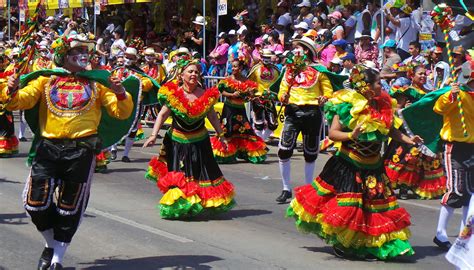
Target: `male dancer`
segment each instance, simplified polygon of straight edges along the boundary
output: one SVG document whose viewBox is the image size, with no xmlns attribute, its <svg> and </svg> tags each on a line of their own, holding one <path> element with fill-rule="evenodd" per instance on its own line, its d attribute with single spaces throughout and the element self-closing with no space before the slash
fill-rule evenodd
<svg viewBox="0 0 474 270">
<path fill-rule="evenodd" d="M 49 70 L 50 74 L 40 71 L 30 74 L 27 79 L 22 79 L 22 86 L 27 85 L 19 89 L 18 75 L 11 76 L 6 87 L 0 90 L 0 101 L 8 103 L 7 110 L 37 110 L 38 129 L 35 134 L 39 137 L 30 174 L 24 190 L 24 206 L 36 227 L 46 240 L 46 244 L 36 269 L 63 269 L 62 262 L 66 250 L 78 228 L 89 199 L 91 181 L 95 164 L 95 152 L 100 151 L 99 126 L 102 117 L 101 107 L 104 106 L 110 116 L 117 119 L 128 120 L 133 110 L 133 101 L 131 95 L 127 93 L 118 78 L 111 76 L 105 71 L 106 76 L 99 83 L 97 72 L 88 77 L 83 75 L 89 63 L 89 56 L 95 44 L 84 35 L 77 35 L 66 38 L 62 38 L 56 42 L 54 60 L 56 65 L 63 69 Z M 56 188 L 58 193 L 56 201 L 54 201 Z M 109 85 L 108 89 L 104 84 Z"/>
</svg>

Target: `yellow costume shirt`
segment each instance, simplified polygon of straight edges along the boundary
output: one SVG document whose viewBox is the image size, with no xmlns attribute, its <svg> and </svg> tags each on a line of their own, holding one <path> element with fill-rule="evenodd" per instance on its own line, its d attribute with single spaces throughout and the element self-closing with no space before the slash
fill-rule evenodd
<svg viewBox="0 0 474 270">
<path fill-rule="evenodd" d="M 268 91 L 270 87 L 274 82 L 278 80 L 280 73 L 277 67 L 273 65 L 263 65 L 261 62 L 253 67 L 248 76 L 248 79 L 253 81 L 257 83 L 258 87 L 258 92 L 254 96 L 261 96 L 264 91 Z"/>
<path fill-rule="evenodd" d="M 451 90 L 441 96 L 437 101 L 434 107 L 435 112 L 443 116 L 443 126 L 440 132 L 440 135 L 443 140 L 450 142 L 459 142 L 474 143 L 474 93 L 461 91 L 459 93 L 462 103 L 462 107 L 464 111 L 465 121 L 467 128 L 468 136 L 464 137 L 461 121 L 461 117 L 459 113 L 458 102 L 452 95 Z"/>
<path fill-rule="evenodd" d="M 53 139 L 74 139 L 97 134 L 97 130 L 101 117 L 101 108 L 104 107 L 109 115 L 118 119 L 127 119 L 133 111 L 133 101 L 131 96 L 127 92 L 125 99 L 119 100 L 115 93 L 111 90 L 100 84 L 76 78 L 72 76 L 57 76 L 45 77 L 41 76 L 36 79 L 29 82 L 27 86 L 19 90 L 13 96 L 7 107 L 8 110 L 23 110 L 32 109 L 39 101 L 39 121 L 40 133 L 42 137 Z M 0 101 L 5 102 L 8 98 L 7 93 L 8 87 L 4 86 L 0 97 Z"/>
<path fill-rule="evenodd" d="M 304 70 L 299 73 L 294 77 L 290 70 L 286 70 L 281 82 L 278 97 L 281 102 L 282 100 L 282 96 L 289 93 L 289 104 L 302 105 L 319 105 L 318 97 L 323 96 L 329 98 L 332 96 L 333 90 L 331 83 L 327 76 L 323 73 L 321 73 L 308 65 Z"/>
</svg>

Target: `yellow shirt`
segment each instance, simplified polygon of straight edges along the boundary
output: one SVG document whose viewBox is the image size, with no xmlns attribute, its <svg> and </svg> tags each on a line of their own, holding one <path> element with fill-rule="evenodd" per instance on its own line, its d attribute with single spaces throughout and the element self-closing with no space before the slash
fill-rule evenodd
<svg viewBox="0 0 474 270">
<path fill-rule="evenodd" d="M 464 136 L 461 122 L 461 118 L 459 113 L 458 102 L 451 94 L 451 90 L 441 96 L 437 101 L 434 107 L 435 112 L 443 116 L 443 126 L 440 132 L 440 135 L 443 140 L 450 142 L 459 142 L 474 143 L 474 93 L 461 91 L 459 93 L 461 100 L 465 118 L 465 122 L 467 127 L 468 137 Z"/>
<path fill-rule="evenodd" d="M 308 66 L 293 79 L 291 72 L 287 69 L 282 79 L 278 96 L 279 100 L 282 101 L 282 95 L 289 93 L 289 103 L 297 105 L 319 105 L 318 97 L 323 96 L 329 98 L 332 96 L 333 90 L 331 83 L 327 76 L 323 73 L 319 72 L 313 68 Z"/>
<path fill-rule="evenodd" d="M 258 87 L 258 91 L 255 96 L 259 96 L 263 94 L 263 92 L 269 90 L 270 86 L 276 81 L 277 81 L 280 74 L 279 70 L 273 65 L 266 66 L 261 63 L 260 63 L 253 67 L 248 76 L 248 79 L 253 81 L 257 83 Z"/>
<path fill-rule="evenodd" d="M 81 81 L 71 76 L 60 77 L 56 76 L 46 77 L 42 76 L 29 82 L 28 85 L 18 91 L 12 98 L 7 107 L 8 110 L 21 110 L 32 109 L 39 101 L 39 124 L 41 136 L 52 139 L 70 139 L 79 138 L 96 134 L 101 117 L 101 108 L 104 107 L 109 115 L 118 119 L 126 119 L 131 115 L 133 108 L 133 101 L 130 94 L 126 93 L 125 99 L 119 100 L 113 91 L 100 84 L 81 80 Z M 0 102 L 8 99 L 7 94 L 8 88 L 5 84 L 1 90 Z"/>
</svg>

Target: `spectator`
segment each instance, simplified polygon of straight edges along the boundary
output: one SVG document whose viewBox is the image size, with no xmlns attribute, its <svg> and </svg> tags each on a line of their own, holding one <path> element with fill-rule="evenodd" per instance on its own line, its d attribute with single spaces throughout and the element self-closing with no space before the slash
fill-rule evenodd
<svg viewBox="0 0 474 270">
<path fill-rule="evenodd" d="M 193 42 L 193 49 L 198 52 L 201 53 L 203 52 L 204 34 L 205 29 L 204 27 L 207 23 L 204 17 L 202 16 L 196 16 L 196 18 L 193 22 L 194 26 L 194 32 L 189 32 L 185 33 L 185 38 L 186 38 Z"/>
<path fill-rule="evenodd" d="M 304 0 L 296 6 L 300 8 L 300 12 L 295 21 L 295 24 L 298 24 L 302 22 L 305 22 L 308 26 L 311 25 L 314 17 L 314 15 L 310 13 L 311 5 L 310 1 L 308 0 Z"/>
<path fill-rule="evenodd" d="M 427 66 L 428 62 L 425 58 L 425 57 L 420 54 L 421 50 L 421 45 L 420 43 L 416 41 L 413 41 L 409 43 L 409 52 L 411 56 L 404 60 L 403 63 L 406 64 L 410 62 L 417 62 Z"/>
<path fill-rule="evenodd" d="M 355 41 L 356 27 L 357 19 L 355 15 L 354 15 L 356 10 L 354 5 L 349 5 L 345 6 L 342 12 L 344 19 L 345 19 L 344 26 L 345 39 L 348 43 L 350 47 L 350 50 L 353 50 Z"/>
<path fill-rule="evenodd" d="M 336 52 L 334 56 L 334 58 L 338 58 L 340 59 L 346 55 L 347 55 L 347 50 L 346 52 L 347 45 L 347 41 L 346 41 L 343 39 L 339 39 L 334 41 L 331 43 L 335 46 Z"/>
<path fill-rule="evenodd" d="M 358 1 L 358 7 L 360 8 L 357 10 L 362 12 L 357 16 L 357 20 L 355 28 L 355 39 L 359 38 L 364 30 L 371 30 L 372 18 L 372 14 L 376 13 L 375 12 L 375 6 L 372 2 L 362 1 Z"/>
<path fill-rule="evenodd" d="M 237 38 L 235 30 L 231 30 L 228 32 L 228 36 L 230 44 L 228 51 L 227 63 L 226 70 L 226 76 L 227 76 L 232 73 L 232 62 L 233 60 L 238 58 L 238 52 L 240 45 L 240 43 Z"/>
<path fill-rule="evenodd" d="M 315 16 L 312 21 L 312 29 L 314 29 L 315 31 L 319 31 L 324 28 L 323 27 L 324 21 L 321 16 Z"/>
<path fill-rule="evenodd" d="M 340 74 L 341 75 L 345 75 L 349 76 L 352 70 L 352 69 L 356 63 L 356 58 L 354 54 L 352 53 L 348 53 L 348 54 L 341 58 L 342 62 L 343 69 Z"/>
<path fill-rule="evenodd" d="M 379 51 L 377 47 L 372 43 L 373 41 L 369 30 L 364 30 L 361 35 L 359 39 L 358 45 L 356 45 L 355 50 L 355 55 L 358 62 L 358 63 L 362 63 L 366 61 L 370 61 L 375 62 L 378 68 L 378 63 L 377 58 L 378 60 Z"/>
<path fill-rule="evenodd" d="M 325 29 L 321 30 L 320 38 L 322 43 L 323 44 L 319 50 L 321 52 L 320 55 L 320 61 L 324 66 L 328 67 L 330 62 L 334 57 L 336 53 L 336 49 L 334 45 L 332 43 L 332 34 L 329 30 Z"/>
<path fill-rule="evenodd" d="M 301 38 L 305 32 L 306 33 L 308 31 L 309 27 L 307 23 L 303 21 L 299 23 L 294 26 L 295 30 L 295 32 L 293 38 Z"/>
<path fill-rule="evenodd" d="M 123 30 L 121 26 L 118 26 L 114 29 L 113 34 L 114 40 L 111 46 L 110 51 L 110 57 L 115 58 L 118 56 L 123 56 L 127 46 L 122 38 L 123 34 Z"/>
<path fill-rule="evenodd" d="M 409 43 L 417 39 L 418 35 L 418 30 L 416 27 L 415 21 L 411 18 L 410 14 L 412 10 L 407 5 L 401 7 L 401 11 L 397 17 L 394 17 L 391 13 L 386 14 L 390 22 L 394 25 L 396 29 L 395 34 L 395 39 L 398 41 L 397 52 L 403 61 L 410 56 L 409 51 Z"/>
<path fill-rule="evenodd" d="M 225 69 L 227 61 L 229 45 L 227 39 L 226 33 L 225 32 L 221 32 L 218 37 L 219 38 L 218 43 L 215 48 L 209 55 L 211 59 L 210 63 L 213 67 L 213 68 L 215 75 L 223 77 L 225 74 L 226 69 Z"/>
<path fill-rule="evenodd" d="M 339 58 L 334 58 L 330 61 L 329 65 L 328 70 L 334 73 L 339 74 L 341 73 L 343 69 L 342 64 L 342 60 Z"/>
<path fill-rule="evenodd" d="M 279 52 L 283 52 L 283 47 L 280 43 L 279 40 L 279 36 L 277 32 L 275 30 L 268 35 L 268 40 L 269 44 L 264 48 L 269 49 L 275 53 Z"/>
<path fill-rule="evenodd" d="M 334 11 L 334 12 L 328 15 L 329 23 L 330 21 L 330 26 L 329 28 L 333 35 L 333 39 L 336 40 L 343 39 L 345 35 L 344 32 L 344 27 L 342 23 L 342 13 L 338 11 Z"/>
<path fill-rule="evenodd" d="M 396 73 L 392 71 L 392 67 L 396 64 L 400 63 L 401 59 L 396 50 L 397 45 L 395 41 L 396 40 L 387 40 L 381 47 L 383 50 L 385 59 L 383 63 L 380 75 L 382 79 L 389 80 L 393 79 L 397 77 Z"/>
</svg>

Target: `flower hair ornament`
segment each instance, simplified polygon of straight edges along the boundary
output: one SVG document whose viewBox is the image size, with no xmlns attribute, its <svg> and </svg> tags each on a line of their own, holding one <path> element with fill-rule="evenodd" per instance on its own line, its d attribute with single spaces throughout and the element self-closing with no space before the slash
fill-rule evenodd
<svg viewBox="0 0 474 270">
<path fill-rule="evenodd" d="M 64 57 L 67 53 L 70 50 L 77 47 L 87 47 L 90 53 L 94 48 L 94 35 L 90 34 L 91 35 L 81 34 L 76 35 L 70 35 L 69 37 L 63 36 L 57 39 L 51 44 L 51 48 L 53 49 L 54 53 L 54 61 L 57 66 L 62 66 L 64 61 Z"/>
<path fill-rule="evenodd" d="M 358 92 L 367 97 L 371 97 L 375 96 L 375 94 L 373 90 L 371 90 L 366 81 L 366 77 L 363 72 L 363 71 L 368 68 L 362 65 L 355 65 L 351 72 L 349 79 L 349 81 L 353 89 Z"/>
</svg>

